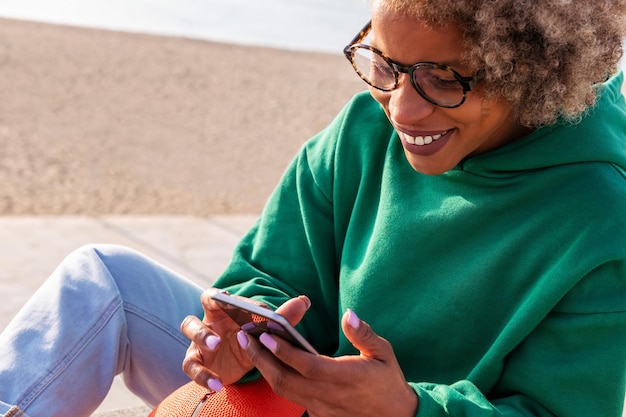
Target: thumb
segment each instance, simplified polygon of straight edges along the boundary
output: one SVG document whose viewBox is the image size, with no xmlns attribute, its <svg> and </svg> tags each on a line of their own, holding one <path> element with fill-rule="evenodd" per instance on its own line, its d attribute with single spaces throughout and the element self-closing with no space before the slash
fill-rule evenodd
<svg viewBox="0 0 626 417">
<path fill-rule="evenodd" d="M 276 309 L 276 312 L 284 316 L 291 324 L 295 326 L 302 319 L 306 312 L 311 306 L 311 300 L 306 296 L 302 295 L 291 299 L 282 304 L 281 306 Z"/>
<path fill-rule="evenodd" d="M 347 338 L 352 344 L 356 348 L 360 351 L 361 355 L 370 358 L 386 362 L 390 359 L 394 358 L 393 350 L 390 343 L 385 339 L 377 335 L 373 330 L 369 324 L 359 319 L 355 312 L 349 309 L 344 313 L 342 320 L 342 328 Z"/>
</svg>

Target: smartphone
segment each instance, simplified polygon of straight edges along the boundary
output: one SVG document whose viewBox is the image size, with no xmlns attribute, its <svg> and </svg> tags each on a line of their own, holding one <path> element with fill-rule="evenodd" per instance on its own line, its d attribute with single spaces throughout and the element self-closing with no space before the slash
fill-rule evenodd
<svg viewBox="0 0 626 417">
<path fill-rule="evenodd" d="M 296 346 L 309 352 L 317 355 L 318 353 L 304 337 L 289 323 L 285 317 L 268 308 L 257 305 L 243 299 L 232 296 L 225 291 L 216 291 L 210 297 L 247 333 L 258 337 L 264 332 L 277 335 Z"/>
</svg>

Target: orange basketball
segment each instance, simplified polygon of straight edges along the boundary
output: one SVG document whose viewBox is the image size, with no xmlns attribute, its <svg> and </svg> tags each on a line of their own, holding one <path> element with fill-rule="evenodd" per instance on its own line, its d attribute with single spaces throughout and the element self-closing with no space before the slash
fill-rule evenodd
<svg viewBox="0 0 626 417">
<path fill-rule="evenodd" d="M 194 382 L 190 382 L 176 390 L 166 398 L 150 413 L 149 417 L 301 417 L 305 411 L 303 407 L 288 400 L 276 394 L 265 380 L 261 378 L 252 382 L 224 386 L 220 392 L 212 392 Z"/>
</svg>

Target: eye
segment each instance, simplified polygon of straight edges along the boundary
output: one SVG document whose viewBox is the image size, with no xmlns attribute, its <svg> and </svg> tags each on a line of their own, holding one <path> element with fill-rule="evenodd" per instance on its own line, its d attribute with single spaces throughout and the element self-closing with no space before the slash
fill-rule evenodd
<svg viewBox="0 0 626 417">
<path fill-rule="evenodd" d="M 424 74 L 424 73 L 419 74 L 419 83 L 432 89 L 439 90 L 462 90 L 462 86 L 458 80 L 450 73 L 446 71 L 440 70 L 435 70 Z"/>
<path fill-rule="evenodd" d="M 389 65 L 389 64 L 380 57 L 374 57 L 371 62 L 371 67 L 372 75 L 379 77 L 390 78 L 394 78 L 394 73 L 393 69 Z"/>
</svg>

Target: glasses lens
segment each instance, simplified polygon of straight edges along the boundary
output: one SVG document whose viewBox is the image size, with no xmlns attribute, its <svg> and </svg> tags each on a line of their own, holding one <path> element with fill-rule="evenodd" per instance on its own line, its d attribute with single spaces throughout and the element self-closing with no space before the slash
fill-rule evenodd
<svg viewBox="0 0 626 417">
<path fill-rule="evenodd" d="M 414 82 L 425 96 L 433 102 L 441 106 L 455 106 L 461 103 L 464 97 L 464 87 L 451 71 L 437 67 L 425 66 L 416 67 L 413 73 L 413 78 Z"/>
<path fill-rule="evenodd" d="M 389 65 L 381 55 L 363 47 L 356 47 L 352 49 L 352 63 L 354 68 L 361 77 L 368 83 L 373 86 L 383 90 L 390 90 L 396 87 L 396 78 L 394 69 Z"/>
</svg>

